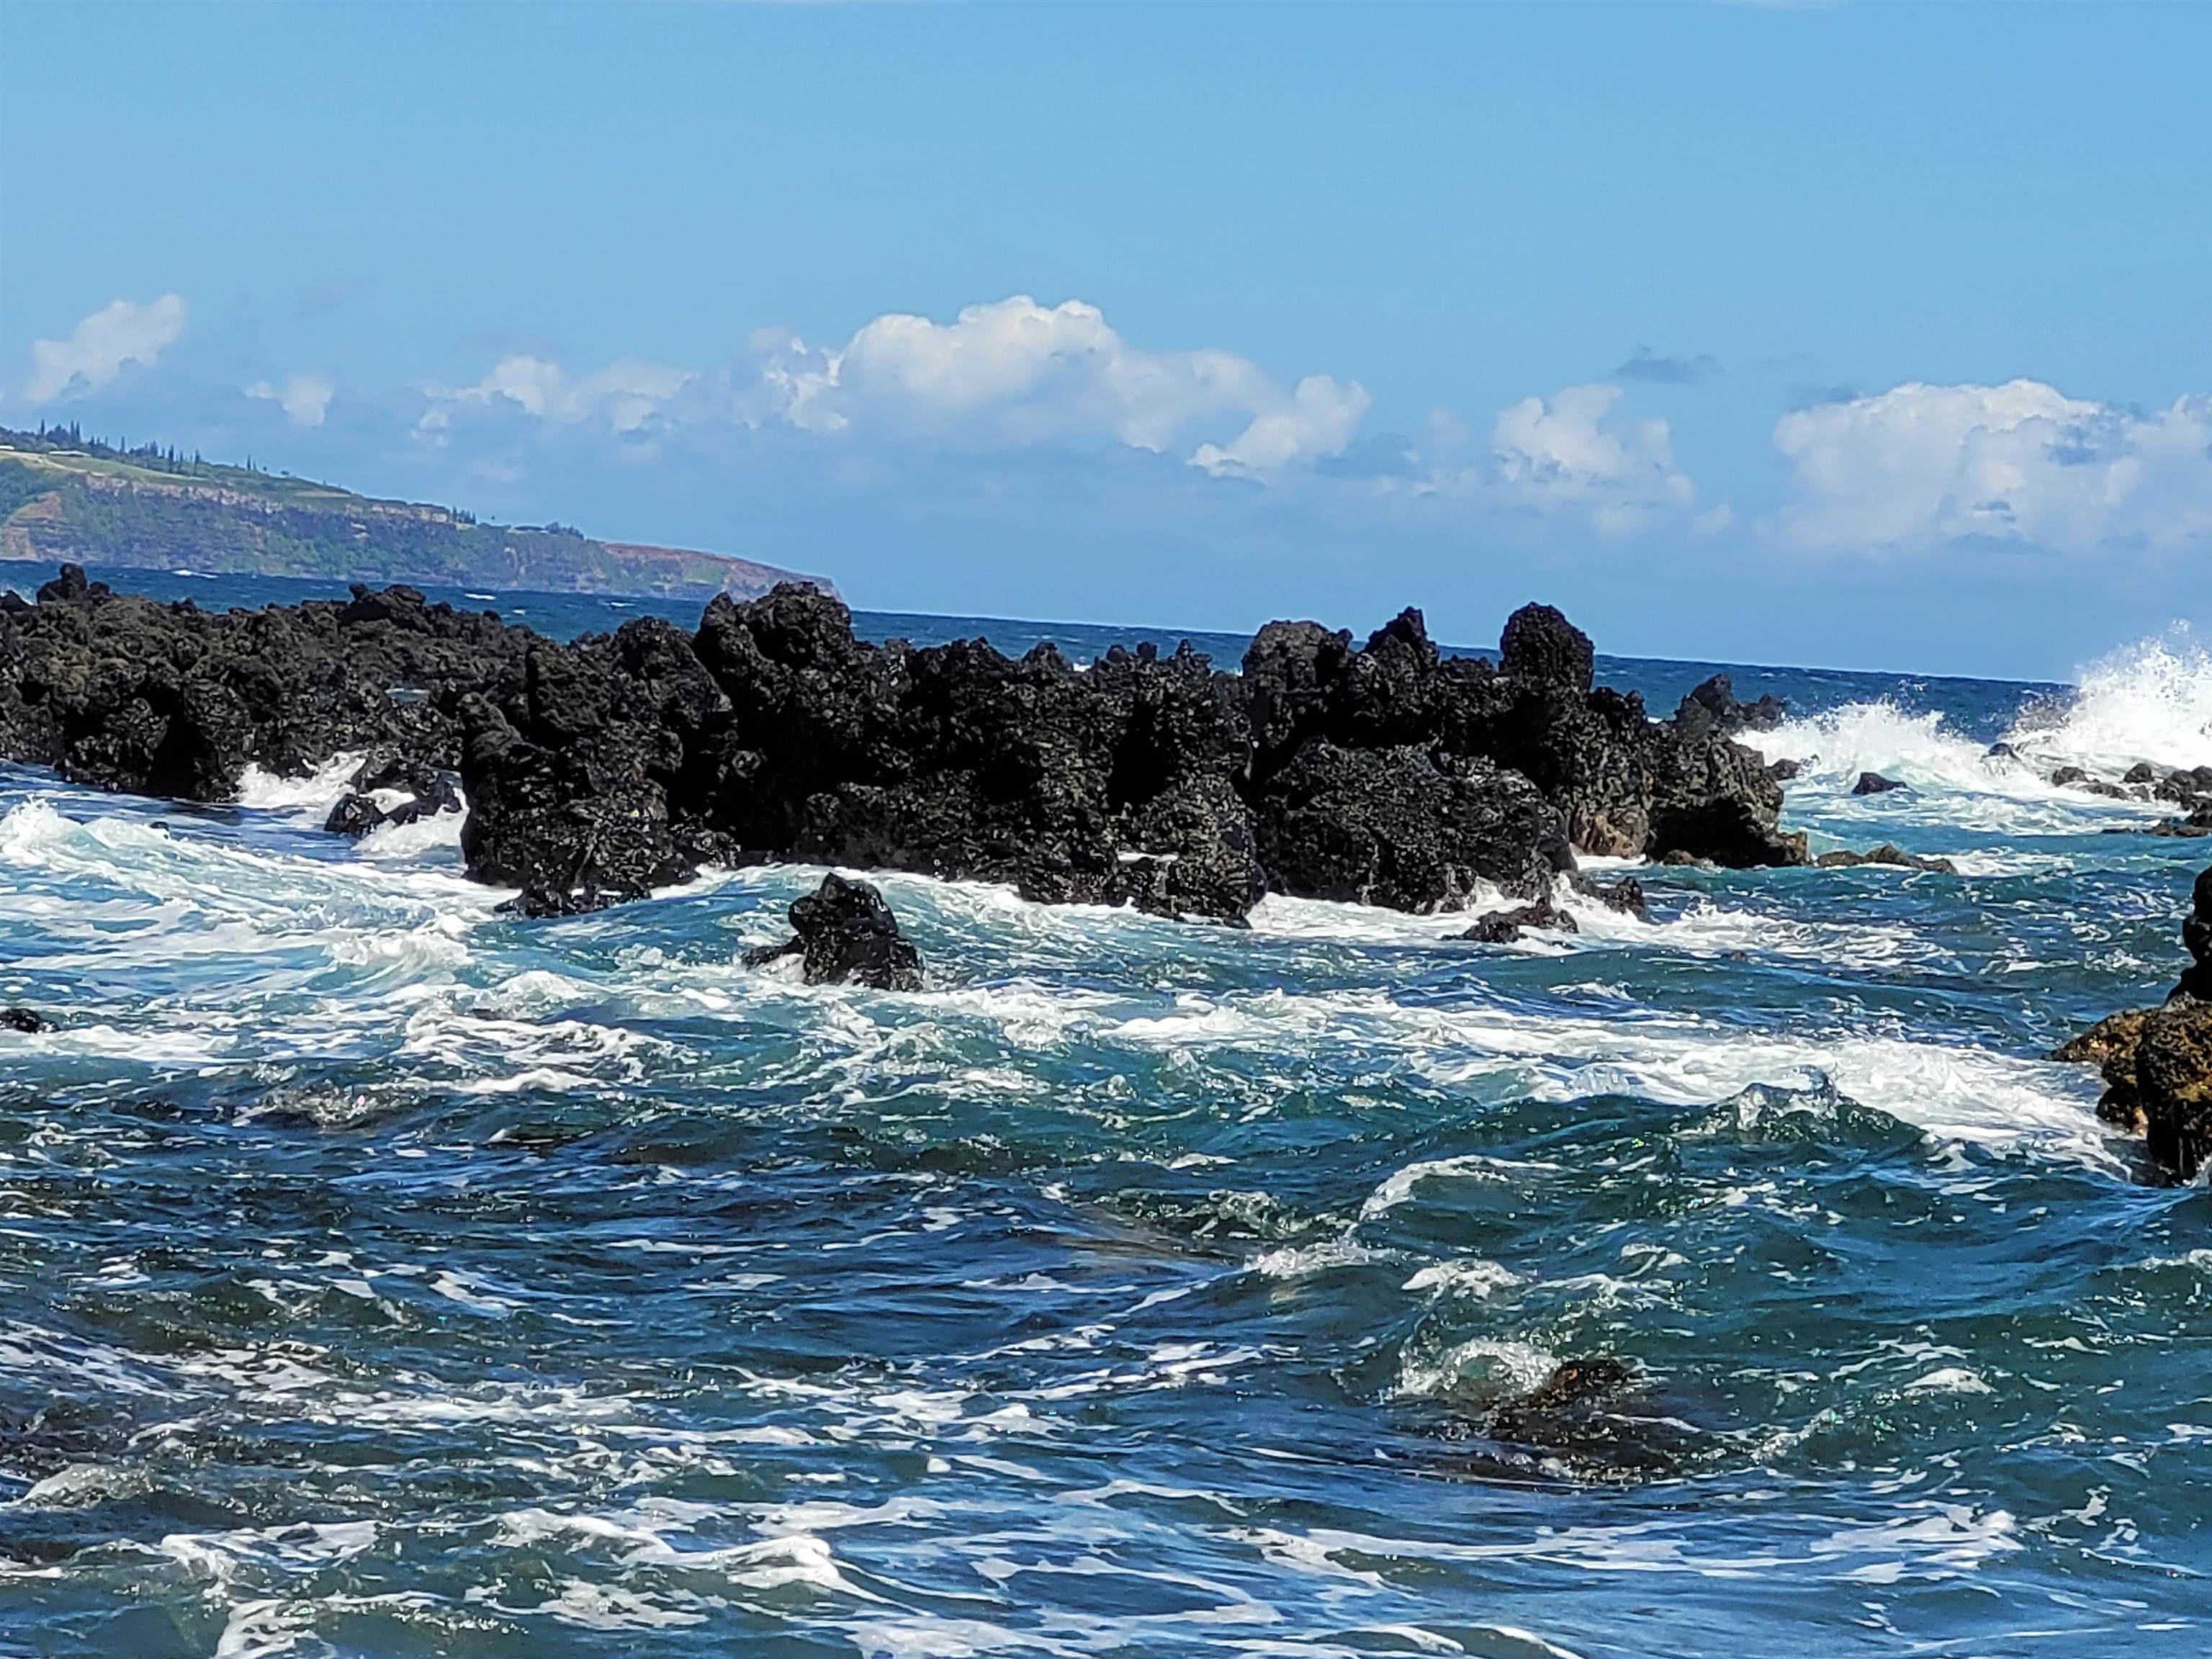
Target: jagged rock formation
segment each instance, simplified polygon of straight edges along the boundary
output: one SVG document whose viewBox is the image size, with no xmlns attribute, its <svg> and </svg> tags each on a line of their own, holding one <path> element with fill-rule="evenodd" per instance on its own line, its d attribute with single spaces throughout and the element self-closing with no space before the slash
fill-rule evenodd
<svg viewBox="0 0 2212 1659">
<path fill-rule="evenodd" d="M 1722 731 L 1731 735 L 1744 730 L 1767 731 L 1780 726 L 1789 715 L 1787 700 L 1764 693 L 1755 702 L 1746 704 L 1736 698 L 1729 675 L 1717 672 L 1693 689 L 1684 700 L 1686 705 L 1694 704 L 1709 714 Z"/>
<path fill-rule="evenodd" d="M 2055 1051 L 2054 1060 L 2098 1064 L 2106 1086 L 2098 1108 L 2101 1117 L 2144 1136 L 2150 1156 L 2186 1181 L 2212 1158 L 2212 868 L 2195 879 L 2191 913 L 2184 921 L 2181 936 L 2192 960 L 2165 1005 L 2156 1009 L 2117 1012 Z"/>
<path fill-rule="evenodd" d="M 901 932 L 892 912 L 873 884 L 852 881 L 831 872 L 814 892 L 796 899 L 788 910 L 795 937 L 783 944 L 747 952 L 746 964 L 759 967 L 791 953 L 801 957 L 803 979 L 809 984 L 856 983 L 888 990 L 915 990 L 921 987 L 921 960 L 917 951 Z"/>
<path fill-rule="evenodd" d="M 1232 674 L 1192 651 L 1115 650 L 1082 672 L 1046 645 L 1014 661 L 974 641 L 923 649 L 860 642 L 835 596 L 792 585 L 743 605 L 716 598 L 693 635 L 653 618 L 565 645 L 397 587 L 336 601 L 218 615 L 109 593 L 71 566 L 32 604 L 0 601 L 0 752 L 96 787 L 209 801 L 232 797 L 246 764 L 294 774 L 352 749 L 380 757 L 357 785 L 404 795 L 393 807 L 343 805 L 337 828 L 369 827 L 374 811 L 436 809 L 435 773 L 457 770 L 470 805 L 461 843 L 472 875 L 518 888 L 526 913 L 559 915 L 641 896 L 707 863 L 776 857 L 1005 881 L 1039 901 L 1132 904 L 1158 914 L 1239 920 L 1267 890 L 1426 910 L 1460 905 L 1480 884 L 1534 900 L 1584 851 L 1747 866 L 1804 863 L 1804 838 L 1778 830 L 1781 790 L 1698 697 L 1658 723 L 1636 697 L 1593 685 L 1590 641 L 1550 607 L 1526 606 L 1506 623 L 1500 663 L 1442 657 L 1411 610 L 1359 645 L 1311 623 L 1270 623 Z"/>
</svg>

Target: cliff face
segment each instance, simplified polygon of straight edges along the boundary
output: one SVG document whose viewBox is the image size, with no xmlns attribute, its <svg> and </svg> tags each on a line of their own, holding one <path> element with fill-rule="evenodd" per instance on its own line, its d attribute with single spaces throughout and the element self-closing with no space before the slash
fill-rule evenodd
<svg viewBox="0 0 2212 1659">
<path fill-rule="evenodd" d="M 706 598 L 719 592 L 753 598 L 787 580 L 831 589 L 827 580 L 704 551 L 599 541 L 562 526 L 519 527 L 482 524 L 444 507 L 369 498 L 321 483 L 234 468 L 76 451 L 20 434 L 0 433 L 0 558 L 137 568 L 418 582 L 473 587 Z"/>
</svg>

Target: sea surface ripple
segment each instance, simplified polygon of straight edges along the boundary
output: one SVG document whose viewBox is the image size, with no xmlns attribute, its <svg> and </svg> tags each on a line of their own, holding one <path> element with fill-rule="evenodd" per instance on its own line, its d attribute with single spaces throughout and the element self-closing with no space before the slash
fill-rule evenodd
<svg viewBox="0 0 2212 1659">
<path fill-rule="evenodd" d="M 641 903 L 568 921 L 520 921 L 461 875 L 451 823 L 355 848 L 315 827 L 341 777 L 255 781 L 240 806 L 211 810 L 88 793 L 26 769 L 0 771 L 0 1000 L 53 1013 L 58 1030 L 0 1036 L 0 1654 L 173 1656 L 1286 1656 L 2203 1655 L 2212 1638 L 2212 1200 L 2156 1182 L 2094 1117 L 2094 1077 L 2039 1057 L 2100 1012 L 2160 994 L 2179 969 L 2178 914 L 2205 845 L 2136 835 L 2158 811 L 2043 783 L 2052 759 L 2212 761 L 2206 665 L 2172 639 L 2091 669 L 2070 703 L 2045 687 L 1739 668 L 1738 691 L 1789 696 L 1798 717 L 1760 745 L 1807 762 L 1787 812 L 1821 847 L 1889 842 L 1956 858 L 1962 872 L 1644 870 L 1652 926 L 1575 901 L 1583 932 L 1499 949 L 1453 939 L 1466 921 L 1271 898 L 1247 932 L 1027 902 L 987 885 L 878 878 L 928 966 L 920 994 L 814 987 L 738 964 L 819 872 L 784 866 L 713 875 Z M 1560 1361 L 1606 1358 L 1630 1381 L 1616 1400 L 1509 1434 Z M 871 631 L 1102 650 L 1113 630 L 878 617 Z M 599 601 L 511 595 L 506 611 L 567 633 L 635 612 Z M 1664 713 L 1707 665 L 1601 662 Z M 1868 768 L 1914 785 L 1878 798 L 1847 793 Z"/>
</svg>

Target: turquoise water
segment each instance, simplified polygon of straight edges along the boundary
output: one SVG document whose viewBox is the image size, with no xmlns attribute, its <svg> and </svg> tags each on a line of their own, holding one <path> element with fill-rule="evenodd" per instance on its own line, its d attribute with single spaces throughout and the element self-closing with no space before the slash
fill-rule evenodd
<svg viewBox="0 0 2212 1659">
<path fill-rule="evenodd" d="M 2203 665 L 2179 647 L 2152 647 L 2094 671 L 2069 714 L 2033 686 L 1744 670 L 1738 690 L 1790 696 L 1802 719 L 1762 744 L 1815 762 L 1787 809 L 1821 846 L 1888 841 L 1958 858 L 1962 873 L 1645 871 L 1654 926 L 1581 905 L 1582 933 L 1497 948 L 1449 939 L 1466 921 L 1270 899 L 1247 933 L 1025 903 L 988 886 L 881 879 L 928 968 L 921 994 L 809 987 L 737 963 L 816 877 L 792 867 L 715 875 L 646 903 L 565 921 L 517 921 L 459 874 L 450 823 L 345 844 L 313 829 L 335 781 L 254 781 L 244 806 L 210 811 L 86 793 L 26 770 L 0 772 L 0 998 L 59 1016 L 52 1035 L 0 1034 L 0 1654 L 246 1656 L 2105 1654 L 2199 1656 L 2212 1644 L 2212 1200 L 2152 1182 L 2091 1115 L 2095 1079 L 2036 1057 L 2088 1019 L 2171 983 L 2182 899 L 2204 848 L 2132 834 L 2155 810 L 2056 789 L 1981 752 L 2008 732 L 2036 756 L 2212 760 Z M 1508 1432 L 1557 1360 L 1617 1359 L 1628 1379 L 1601 1406 Z M 872 632 L 1057 638 L 1078 658 L 1141 631 L 864 617 Z M 514 595 L 499 607 L 558 632 L 605 625 L 605 603 Z M 1607 662 L 1667 708 L 1705 665 Z M 1871 799 L 1845 793 L 1865 766 L 1916 785 Z M 204 605 L 276 589 L 198 583 Z"/>
</svg>

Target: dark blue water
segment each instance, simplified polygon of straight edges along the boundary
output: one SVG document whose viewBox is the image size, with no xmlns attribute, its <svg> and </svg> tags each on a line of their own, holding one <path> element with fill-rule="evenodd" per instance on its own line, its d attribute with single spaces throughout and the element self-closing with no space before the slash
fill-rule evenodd
<svg viewBox="0 0 2212 1659">
<path fill-rule="evenodd" d="M 459 875 L 451 822 L 343 844 L 313 828 L 337 781 L 253 781 L 240 807 L 195 812 L 0 773 L 0 997 L 61 1015 L 58 1034 L 0 1036 L 0 1653 L 145 1656 L 1309 1655 L 2202 1654 L 2212 1612 L 2212 1200 L 2152 1183 L 2091 1115 L 2094 1079 L 2037 1057 L 2097 1013 L 2160 993 L 2179 969 L 2178 913 L 2203 847 L 2136 835 L 2157 811 L 2045 784 L 2056 759 L 2212 761 L 2212 672 L 2156 643 L 2086 675 L 2078 702 L 2054 714 L 2036 686 L 1736 669 L 1739 690 L 1789 696 L 1801 718 L 1761 744 L 1810 762 L 1788 811 L 1822 846 L 1887 841 L 1957 857 L 1961 872 L 1645 871 L 1655 926 L 1583 905 L 1581 934 L 1499 949 L 1451 939 L 1466 921 L 1270 899 L 1247 934 L 894 876 L 882 884 L 928 963 L 920 994 L 811 988 L 737 963 L 813 877 L 793 868 L 718 875 L 643 904 L 561 922 L 517 921 Z M 1597 1357 L 1628 1378 L 1606 1403 L 1517 1440 L 1494 1433 L 1564 1360 Z M 873 635 L 1054 641 L 1078 659 L 1146 631 L 864 616 Z M 495 608 L 562 635 L 620 621 L 609 601 L 511 595 Z M 1709 665 L 1606 663 L 1663 709 Z M 178 582 L 205 605 L 299 597 L 301 584 Z M 1916 787 L 1872 799 L 1846 793 L 1869 766 Z M 2035 765 L 1984 759 L 2008 734 Z"/>
</svg>

